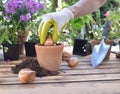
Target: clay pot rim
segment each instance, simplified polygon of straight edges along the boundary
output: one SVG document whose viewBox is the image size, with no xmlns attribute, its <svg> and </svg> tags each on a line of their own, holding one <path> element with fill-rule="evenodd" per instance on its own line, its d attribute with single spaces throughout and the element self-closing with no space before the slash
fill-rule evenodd
<svg viewBox="0 0 120 94">
<path fill-rule="evenodd" d="M 42 48 L 52 48 L 59 47 L 63 47 L 65 46 L 61 43 L 55 44 L 57 45 L 47 46 L 41 45 L 38 43 L 34 45 L 37 46 L 38 46 Z"/>
</svg>

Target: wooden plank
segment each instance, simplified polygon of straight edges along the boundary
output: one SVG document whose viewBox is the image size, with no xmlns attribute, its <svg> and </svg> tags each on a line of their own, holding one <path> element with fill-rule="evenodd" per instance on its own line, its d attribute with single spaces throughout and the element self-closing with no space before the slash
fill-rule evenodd
<svg viewBox="0 0 120 94">
<path fill-rule="evenodd" d="M 69 67 L 68 68 L 66 64 L 66 66 L 61 66 L 61 70 L 65 70 L 63 69 L 67 70 L 72 69 L 77 69 L 78 71 L 78 69 L 82 70 L 87 69 L 95 69 L 89 64 L 87 65 L 80 65 L 74 68 Z M 120 63 L 111 64 L 113 63 L 109 64 L 111 63 L 105 63 L 100 65 L 96 68 L 99 69 L 103 69 L 116 68 L 120 68 Z"/>
<path fill-rule="evenodd" d="M 80 65 L 74 68 L 72 68 L 67 65 L 61 65 L 61 68 L 59 69 L 64 70 L 72 70 L 70 69 L 79 70 L 84 70 L 88 69 L 86 70 L 90 69 L 93 70 L 91 69 L 95 69 L 95 68 L 93 68 L 90 64 L 82 65 L 78 64 Z M 120 63 L 113 63 L 115 64 L 111 63 L 104 63 L 106 64 L 101 64 L 101 65 L 97 67 L 96 69 L 119 69 L 120 67 Z M 4 67 L 2 68 L 1 66 L 0 71 L 0 72 L 9 71 L 11 71 L 11 67 Z"/>
<path fill-rule="evenodd" d="M 59 83 L 43 84 L 33 84 L 17 85 L 11 85 L 13 86 L 5 85 L 6 86 L 2 85 L 0 86 L 0 90 L 1 94 L 20 94 L 18 93 L 23 94 L 56 94 L 57 91 L 57 94 L 120 94 L 120 90 L 119 88 L 120 86 L 119 81 L 102 81 L 100 82 L 86 82 L 70 83 Z"/>
<path fill-rule="evenodd" d="M 120 74 L 96 74 L 98 75 L 94 74 L 96 75 L 79 75 L 73 76 L 75 75 L 71 76 L 58 76 L 60 75 L 56 76 L 48 76 L 40 78 L 36 77 L 35 81 L 31 83 L 34 84 L 39 84 L 54 83 L 68 83 L 72 82 L 70 83 L 75 82 L 85 82 L 100 81 L 108 81 L 119 80 L 120 82 Z M 0 78 L 0 85 L 7 85 L 16 84 L 20 84 L 20 82 L 19 82 L 17 77 L 15 77 L 17 76 L 13 77 L 5 78 L 7 77 Z"/>
<path fill-rule="evenodd" d="M 60 76 L 61 75 L 67 75 L 65 76 L 70 75 L 85 75 L 92 74 L 90 75 L 95 74 L 93 75 L 98 74 L 113 74 L 120 73 L 120 69 L 95 69 L 89 70 L 90 69 L 86 70 L 61 70 Z"/>
<path fill-rule="evenodd" d="M 11 61 L 8 63 L 4 62 L 0 63 L 0 68 L 3 67 L 9 66 L 7 67 L 12 66 L 22 63 L 22 61 L 20 60 L 17 61 Z M 79 65 L 83 65 L 90 64 L 91 60 L 90 62 L 90 59 L 83 58 L 85 59 L 79 59 Z M 106 61 L 103 62 L 104 64 L 109 63 L 119 63 L 120 61 L 120 59 L 114 59 Z M 61 65 L 66 65 L 68 63 L 66 61 L 62 61 Z"/>
<path fill-rule="evenodd" d="M 14 65 L 10 65 L 6 64 L 7 65 L 0 65 L 0 68 L 10 68 L 15 66 L 15 63 Z"/>
<path fill-rule="evenodd" d="M 117 59 L 113 60 L 103 61 L 102 64 L 112 64 L 110 63 L 115 64 L 117 63 L 120 64 L 120 59 Z M 85 59 L 83 60 L 79 60 L 79 65 L 90 65 L 91 63 L 89 62 L 92 62 L 88 59 L 89 60 Z M 60 64 L 63 65 L 67 65 L 67 63 L 68 62 L 64 61 Z"/>
<path fill-rule="evenodd" d="M 116 69 L 94 69 L 88 70 L 90 69 L 86 70 L 88 69 L 84 70 L 73 70 L 75 69 L 67 70 L 60 70 L 60 74 L 58 74 L 63 76 L 64 74 L 64 76 L 75 75 L 85 75 L 92 74 L 90 75 L 95 74 L 113 74 L 120 73 L 120 68 Z M 13 76 L 17 75 L 18 74 L 14 74 L 10 71 L 2 71 L 4 72 L 0 72 L 0 77 L 4 77 L 2 76 L 7 77 L 9 77 L 10 75 L 10 77 Z"/>
<path fill-rule="evenodd" d="M 26 93 L 27 94 L 34 94 L 35 91 L 35 94 L 56 94 L 57 91 L 57 94 L 80 94 L 78 93 L 87 94 L 120 94 L 120 88 L 119 90 L 120 84 L 120 59 L 116 59 L 113 54 L 112 56 L 111 54 L 110 59 L 109 61 L 102 62 L 105 63 L 101 65 L 97 68 L 93 68 L 90 64 L 90 56 L 82 57 L 78 56 L 79 58 L 79 64 L 76 68 L 72 68 L 68 67 L 67 63 L 65 62 L 62 63 L 61 66 L 60 74 L 55 76 L 37 77 L 36 77 L 35 81 L 32 82 L 28 84 L 21 84 L 18 79 L 17 74 L 13 74 L 11 71 L 11 67 L 15 66 L 17 64 L 21 63 L 21 60 L 24 60 L 25 58 L 14 62 L 4 63 L 0 61 L 0 93 L 3 94 L 12 94 L 17 93 L 19 94 L 19 92 L 22 94 Z"/>
<path fill-rule="evenodd" d="M 18 62 L 18 64 L 27 59 L 36 59 L 36 57 L 32 57 L 20 56 L 19 60 L 11 61 L 3 61 L 5 60 L 0 61 L 0 65 L 5 64 L 6 65 L 7 64 L 11 65 L 12 64 L 17 64 Z"/>
<path fill-rule="evenodd" d="M 7 71 L 11 71 L 11 68 L 0 68 L 0 73 L 3 72 Z"/>
<path fill-rule="evenodd" d="M 106 66 L 106 63 L 107 65 L 111 65 L 112 64 L 113 65 L 113 64 L 116 64 L 119 65 L 120 63 L 119 63 L 120 61 L 105 61 L 105 62 L 104 61 L 102 65 L 105 65 Z M 11 67 L 14 67 L 16 64 L 2 64 L 0 65 L 0 68 L 11 68 Z M 83 62 L 82 63 L 80 62 L 78 63 L 78 66 L 86 65 L 85 66 L 91 66 L 90 62 Z M 64 61 L 61 63 L 61 66 L 67 66 L 68 65 L 67 62 Z M 19 63 L 16 63 L 19 64 Z M 22 63 L 20 62 L 20 63 Z M 98 68 L 99 68 L 99 67 Z"/>
<path fill-rule="evenodd" d="M 8 77 L 17 76 L 19 74 L 15 74 L 9 71 L 8 72 L 4 71 L 6 72 L 1 72 L 0 74 L 0 78 L 3 77 Z"/>
</svg>

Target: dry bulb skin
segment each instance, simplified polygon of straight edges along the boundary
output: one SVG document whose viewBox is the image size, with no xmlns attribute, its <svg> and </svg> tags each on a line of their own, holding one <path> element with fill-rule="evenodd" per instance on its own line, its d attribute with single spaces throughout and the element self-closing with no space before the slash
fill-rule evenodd
<svg viewBox="0 0 120 94">
<path fill-rule="evenodd" d="M 67 62 L 70 67 L 76 67 L 78 65 L 79 61 L 80 60 L 76 57 L 71 57 L 68 62 Z"/>
<path fill-rule="evenodd" d="M 71 59 L 71 54 L 65 51 L 64 51 L 62 55 L 62 60 L 67 61 L 69 61 L 70 57 Z"/>
<path fill-rule="evenodd" d="M 36 76 L 34 75 L 36 74 L 34 70 L 33 72 L 32 70 L 28 68 L 23 68 L 25 69 L 21 69 L 19 72 L 18 77 L 20 82 L 23 83 L 28 83 L 34 81 Z"/>
<path fill-rule="evenodd" d="M 44 44 L 46 46 L 53 46 L 54 45 L 51 35 L 49 34 Z"/>
</svg>

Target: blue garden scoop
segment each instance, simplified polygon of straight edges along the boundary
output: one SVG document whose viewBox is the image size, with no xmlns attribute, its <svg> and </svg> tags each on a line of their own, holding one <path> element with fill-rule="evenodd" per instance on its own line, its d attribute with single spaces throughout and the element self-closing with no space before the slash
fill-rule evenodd
<svg viewBox="0 0 120 94">
<path fill-rule="evenodd" d="M 92 52 L 91 59 L 91 63 L 93 67 L 96 67 L 103 62 L 104 59 L 107 54 L 108 51 L 110 47 L 111 46 L 105 43 L 105 38 L 106 40 L 109 30 L 110 32 L 111 22 L 109 21 L 110 20 L 106 21 L 104 28 L 103 27 L 102 38 L 100 44 L 94 46 Z"/>
</svg>

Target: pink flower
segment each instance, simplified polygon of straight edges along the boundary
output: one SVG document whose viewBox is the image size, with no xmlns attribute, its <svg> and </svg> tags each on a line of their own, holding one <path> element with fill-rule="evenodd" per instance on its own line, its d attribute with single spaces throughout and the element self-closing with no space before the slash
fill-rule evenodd
<svg viewBox="0 0 120 94">
<path fill-rule="evenodd" d="M 108 10 L 105 14 L 106 17 L 109 17 L 110 16 L 110 12 Z"/>
</svg>

